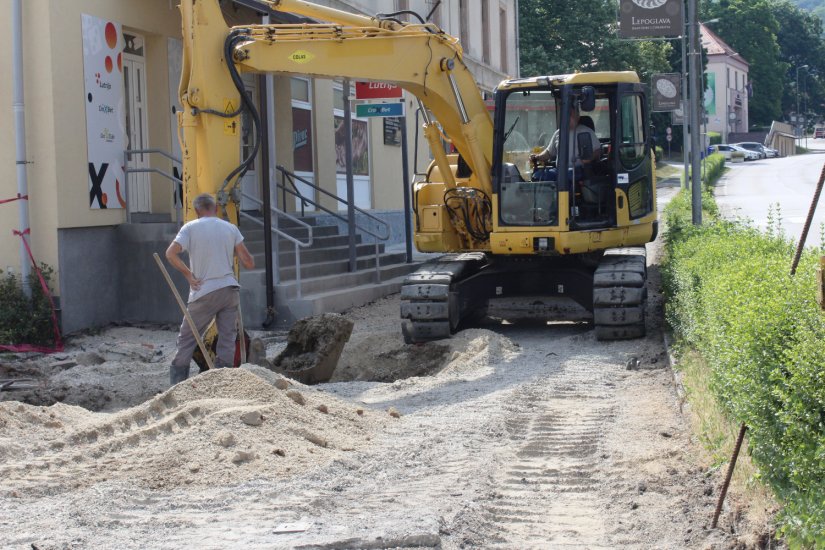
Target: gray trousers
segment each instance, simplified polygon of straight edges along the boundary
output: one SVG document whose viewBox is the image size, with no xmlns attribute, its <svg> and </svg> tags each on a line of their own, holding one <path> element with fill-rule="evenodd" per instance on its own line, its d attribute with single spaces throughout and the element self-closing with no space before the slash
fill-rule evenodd
<svg viewBox="0 0 825 550">
<path fill-rule="evenodd" d="M 213 366 L 217 367 L 231 367 L 234 361 L 235 345 L 237 334 L 236 320 L 238 315 L 239 297 L 239 287 L 225 287 L 209 293 L 188 304 L 187 308 L 199 333 L 203 334 L 210 322 L 215 319 L 218 335 L 217 356 Z M 188 378 L 190 365 L 197 342 L 185 318 L 183 319 L 177 339 L 177 352 L 172 362 L 170 370 L 170 383 L 173 385 Z"/>
</svg>

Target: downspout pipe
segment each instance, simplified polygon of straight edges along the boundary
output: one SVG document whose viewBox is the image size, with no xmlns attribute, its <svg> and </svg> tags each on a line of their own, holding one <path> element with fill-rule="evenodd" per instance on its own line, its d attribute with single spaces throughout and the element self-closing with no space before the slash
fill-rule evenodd
<svg viewBox="0 0 825 550">
<path fill-rule="evenodd" d="M 29 220 L 28 200 L 23 198 L 28 196 L 26 139 L 25 124 L 22 25 L 22 0 L 12 0 L 12 55 L 13 106 L 16 155 L 17 191 L 22 200 L 18 200 L 19 224 L 18 231 L 24 234 L 19 238 L 24 240 L 28 238 Z M 21 240 L 20 247 L 20 267 L 22 288 L 27 297 L 31 297 L 31 289 L 29 283 L 29 279 L 31 271 L 30 261 L 25 243 Z"/>
</svg>

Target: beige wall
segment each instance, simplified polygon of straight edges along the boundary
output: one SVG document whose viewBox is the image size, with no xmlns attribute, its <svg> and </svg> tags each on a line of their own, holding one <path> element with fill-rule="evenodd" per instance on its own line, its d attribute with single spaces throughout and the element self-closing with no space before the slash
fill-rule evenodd
<svg viewBox="0 0 825 550">
<path fill-rule="evenodd" d="M 87 142 L 85 121 L 81 14 L 85 13 L 121 23 L 126 28 L 144 34 L 147 40 L 147 89 L 149 101 L 149 145 L 169 150 L 170 142 L 166 36 L 180 36 L 179 11 L 166 0 L 89 0 L 66 2 L 27 0 L 23 5 L 25 110 L 28 154 L 28 177 L 31 201 L 30 210 L 33 248 L 38 260 L 57 267 L 57 228 L 113 225 L 125 221 L 124 210 L 91 210 L 88 201 Z M 0 80 L 0 196 L 16 194 L 11 98 L 11 81 L 7 78 Z M 0 215 L 0 269 L 17 264 L 17 243 L 10 238 L 11 227 L 17 225 L 16 207 L 6 205 Z M 11 0 L 0 0 L 0 32 L 5 40 L 0 55 L 0 74 L 11 75 Z M 169 212 L 171 201 L 168 184 L 153 181 L 153 206 Z"/>
</svg>

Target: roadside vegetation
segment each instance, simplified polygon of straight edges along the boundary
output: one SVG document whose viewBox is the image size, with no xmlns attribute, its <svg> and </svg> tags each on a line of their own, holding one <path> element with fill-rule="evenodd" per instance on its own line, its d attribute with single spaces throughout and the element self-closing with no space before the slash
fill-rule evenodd
<svg viewBox="0 0 825 550">
<path fill-rule="evenodd" d="M 780 533 L 793 548 L 825 548 L 825 370 L 825 319 L 816 302 L 815 270 L 821 250 L 807 250 L 794 277 L 789 275 L 795 245 L 783 234 L 780 211 L 773 209 L 768 232 L 760 232 L 748 222 L 721 220 L 711 190 L 703 193 L 704 226 L 691 226 L 690 195 L 683 190 L 664 211 L 668 228 L 665 235 L 666 257 L 662 275 L 667 299 L 666 316 L 685 359 L 685 376 L 690 401 L 699 411 L 701 437 L 715 459 L 725 463 L 739 422 L 748 425 L 748 448 L 755 470 L 746 463 L 738 475 L 750 477 L 745 484 L 761 480 L 769 486 L 783 507 L 778 517 Z M 708 404 L 708 390 L 715 399 Z"/>
<path fill-rule="evenodd" d="M 29 286 L 31 290 L 31 298 L 27 297 L 23 289 L 19 276 L 0 270 L 0 345 L 28 344 L 33 345 L 53 345 L 55 338 L 51 315 L 51 306 L 48 296 L 44 294 L 36 274 L 32 273 L 29 280 Z M 53 269 L 42 263 L 40 269 L 47 284 L 51 287 L 50 283 L 54 273 Z"/>
</svg>

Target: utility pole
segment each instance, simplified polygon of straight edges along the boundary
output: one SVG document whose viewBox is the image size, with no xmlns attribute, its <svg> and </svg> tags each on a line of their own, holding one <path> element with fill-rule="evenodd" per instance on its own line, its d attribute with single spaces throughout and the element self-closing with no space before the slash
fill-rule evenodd
<svg viewBox="0 0 825 550">
<path fill-rule="evenodd" d="M 687 21 L 683 20 L 681 45 L 682 99 L 682 123 L 683 145 L 682 149 L 683 155 L 683 177 L 682 182 L 683 188 L 690 189 L 689 174 L 689 154 L 690 148 L 688 130 L 689 125 L 688 114 L 690 112 L 688 98 L 688 87 L 687 80 L 688 70 L 687 66 L 686 45 L 687 38 L 686 33 L 686 27 Z"/>
<path fill-rule="evenodd" d="M 702 225 L 702 200 L 701 171 L 700 117 L 702 107 L 700 85 L 702 77 L 699 59 L 700 46 L 699 39 L 699 31 L 697 7 L 697 0 L 688 0 L 689 39 L 690 49 L 688 53 L 690 67 L 689 71 L 690 89 L 690 114 L 691 174 L 692 218 L 693 225 Z"/>
</svg>

